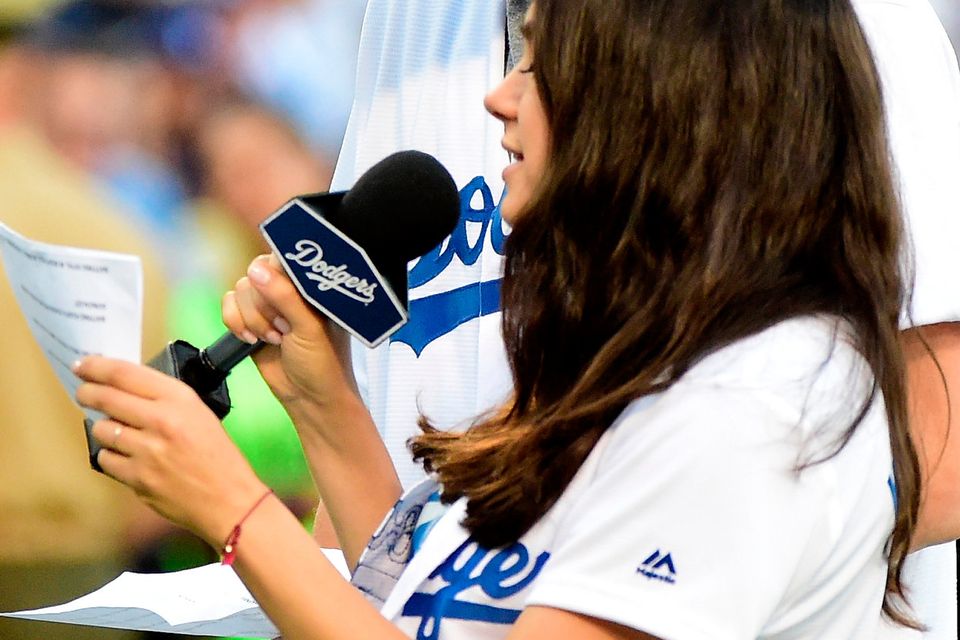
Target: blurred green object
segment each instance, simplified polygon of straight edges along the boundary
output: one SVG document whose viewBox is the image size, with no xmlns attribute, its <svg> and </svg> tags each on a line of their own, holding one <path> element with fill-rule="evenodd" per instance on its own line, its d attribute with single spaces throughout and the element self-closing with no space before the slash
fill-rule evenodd
<svg viewBox="0 0 960 640">
<path fill-rule="evenodd" d="M 247 359 L 234 368 L 227 380 L 233 408 L 224 421 L 224 426 L 231 437 L 250 462 L 259 477 L 282 497 L 290 498 L 312 496 L 314 492 L 311 478 L 295 429 L 283 409 L 261 378 L 252 360 Z M 226 331 L 220 316 L 220 301 L 224 288 L 208 278 L 198 277 L 179 284 L 171 297 L 170 333 L 200 348 L 206 347 Z"/>
</svg>

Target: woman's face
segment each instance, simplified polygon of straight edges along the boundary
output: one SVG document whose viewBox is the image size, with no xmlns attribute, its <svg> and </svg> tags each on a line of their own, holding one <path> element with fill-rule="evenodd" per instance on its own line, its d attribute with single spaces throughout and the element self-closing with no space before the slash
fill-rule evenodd
<svg viewBox="0 0 960 640">
<path fill-rule="evenodd" d="M 497 87 L 486 96 L 484 103 L 489 112 L 504 123 L 503 147 L 510 153 L 512 162 L 504 171 L 505 195 L 501 203 L 501 213 L 504 220 L 511 224 L 515 222 L 517 216 L 530 199 L 544 172 L 548 155 L 549 139 L 549 130 L 546 116 L 540 99 L 532 70 L 534 55 L 529 30 L 534 9 L 531 5 L 524 26 L 525 49 L 522 59 Z"/>
</svg>

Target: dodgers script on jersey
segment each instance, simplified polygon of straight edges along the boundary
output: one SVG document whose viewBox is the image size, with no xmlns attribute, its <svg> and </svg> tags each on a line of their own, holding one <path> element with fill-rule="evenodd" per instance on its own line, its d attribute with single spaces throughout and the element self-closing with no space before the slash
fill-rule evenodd
<svg viewBox="0 0 960 640">
<path fill-rule="evenodd" d="M 405 441 L 417 432 L 418 405 L 437 426 L 448 428 L 457 426 L 505 399 L 511 387 L 499 330 L 499 299 L 503 245 L 508 230 L 501 221 L 498 206 L 503 190 L 501 174 L 509 159 L 500 145 L 503 125 L 484 111 L 483 96 L 502 79 L 504 70 L 504 3 L 488 0 L 437 2 L 433 0 L 369 0 L 360 45 L 356 98 L 333 183 L 333 190 L 346 190 L 372 165 L 397 150 L 415 149 L 433 155 L 450 171 L 461 193 L 461 218 L 449 241 L 410 266 L 410 321 L 387 342 L 372 351 L 355 344 L 354 359 L 359 384 L 405 487 L 422 480 L 424 472 L 412 462 Z"/>
</svg>

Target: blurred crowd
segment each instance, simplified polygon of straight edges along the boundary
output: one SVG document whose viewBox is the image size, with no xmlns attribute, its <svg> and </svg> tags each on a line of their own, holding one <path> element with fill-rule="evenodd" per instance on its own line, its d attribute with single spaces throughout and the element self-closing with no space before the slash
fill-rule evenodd
<svg viewBox="0 0 960 640">
<path fill-rule="evenodd" d="M 222 334 L 220 297 L 243 274 L 250 258 L 267 250 L 256 225 L 293 196 L 327 190 L 351 104 L 363 0 L 0 0 L 0 221 L 39 241 L 135 253 L 142 256 L 146 277 L 143 357 L 148 359 L 173 337 L 204 347 Z M 13 303 L 4 278 L 0 277 L 0 321 L 9 329 L 0 346 L 8 357 L 0 367 L 0 433 L 6 444 L 0 448 L 0 611 L 42 606 L 69 599 L 104 583 L 122 569 L 173 570 L 214 560 L 211 552 L 182 532 L 172 531 L 87 466 L 81 415 L 52 380 Z M 234 408 L 224 425 L 260 474 L 309 525 L 316 498 L 294 430 L 250 363 L 243 363 L 229 378 Z M 132 636 L 56 625 L 19 624 L 0 618 L 0 638 L 116 638 Z"/>
<path fill-rule="evenodd" d="M 351 102 L 355 52 L 363 6 L 360 0 L 90 0 L 60 4 L 46 0 L 54 8 L 31 19 L 7 20 L 8 50 L 4 67 L 5 91 L 20 98 L 23 121 L 36 128 L 63 157 L 104 185 L 119 204 L 154 236 L 168 275 L 175 281 L 188 276 L 197 266 L 184 261 L 183 238 L 196 231 L 195 203 L 213 203 L 248 227 L 294 191 L 323 188 L 336 157 Z"/>
</svg>

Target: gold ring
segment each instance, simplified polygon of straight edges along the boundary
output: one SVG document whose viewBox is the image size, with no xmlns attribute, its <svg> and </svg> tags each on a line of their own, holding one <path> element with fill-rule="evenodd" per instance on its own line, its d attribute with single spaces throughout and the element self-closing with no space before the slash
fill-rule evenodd
<svg viewBox="0 0 960 640">
<path fill-rule="evenodd" d="M 122 435 L 123 427 L 117 425 L 114 430 L 114 436 L 112 444 L 110 448 L 115 450 L 117 449 L 117 445 L 121 435 Z"/>
</svg>

